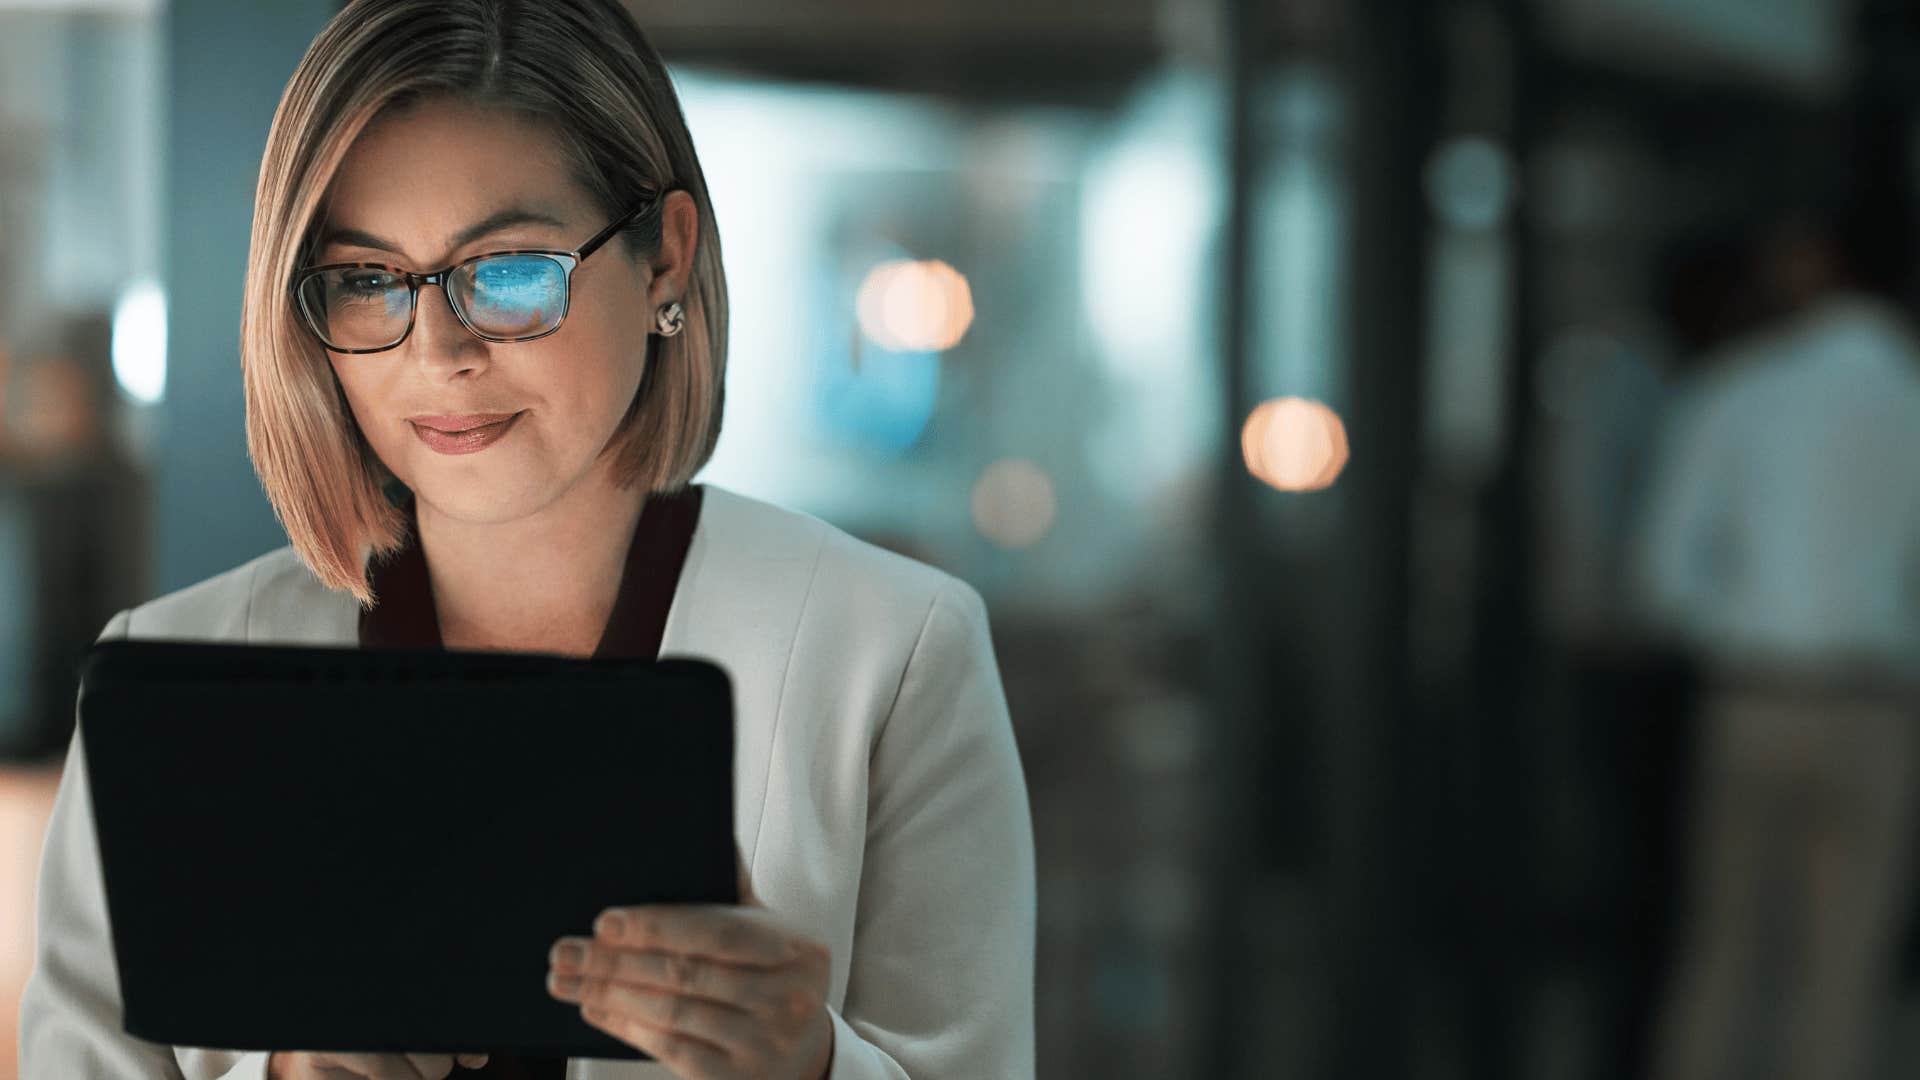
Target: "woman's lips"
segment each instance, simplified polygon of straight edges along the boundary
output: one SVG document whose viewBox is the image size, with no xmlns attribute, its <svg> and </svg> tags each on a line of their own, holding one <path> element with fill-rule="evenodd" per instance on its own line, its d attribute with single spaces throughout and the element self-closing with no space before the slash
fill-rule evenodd
<svg viewBox="0 0 1920 1080">
<path fill-rule="evenodd" d="M 465 454 L 479 451 L 495 443 L 516 425 L 518 419 L 525 414 L 523 410 L 504 420 L 458 432 L 447 432 L 410 422 L 417 436 L 432 449 L 442 454 Z"/>
</svg>

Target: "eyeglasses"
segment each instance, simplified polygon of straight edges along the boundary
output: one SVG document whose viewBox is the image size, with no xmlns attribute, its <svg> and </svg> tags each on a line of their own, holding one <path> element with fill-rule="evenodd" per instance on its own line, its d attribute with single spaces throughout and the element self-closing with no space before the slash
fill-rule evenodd
<svg viewBox="0 0 1920 1080">
<path fill-rule="evenodd" d="M 660 198 L 661 192 L 654 191 L 575 250 L 520 249 L 480 254 L 441 270 L 423 274 L 380 263 L 335 263 L 299 270 L 291 288 L 307 329 L 330 351 L 351 354 L 375 353 L 395 348 L 411 335 L 420 287 L 438 284 L 462 326 L 482 340 L 498 343 L 530 341 L 556 332 L 569 308 L 571 276 L 578 265 Z"/>
</svg>

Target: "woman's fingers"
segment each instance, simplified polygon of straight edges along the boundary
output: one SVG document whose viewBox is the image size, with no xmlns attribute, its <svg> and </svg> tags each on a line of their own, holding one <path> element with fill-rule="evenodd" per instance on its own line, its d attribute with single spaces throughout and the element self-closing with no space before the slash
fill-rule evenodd
<svg viewBox="0 0 1920 1080">
<path fill-rule="evenodd" d="M 444 1080 L 454 1070 L 455 1060 L 453 1055 L 435 1054 L 407 1054 L 403 1055 L 424 1080 Z"/>
<path fill-rule="evenodd" d="M 607 909 L 595 922 L 595 939 L 602 944 L 622 948 L 692 953 L 736 964 L 769 967 L 783 966 L 796 958 L 799 952 L 790 934 L 763 910 L 732 905 L 676 904 Z"/>
<path fill-rule="evenodd" d="M 314 1064 L 343 1069 L 369 1080 L 444 1080 L 445 1072 L 426 1074 L 417 1069 L 408 1056 L 382 1053 L 341 1053 L 314 1054 Z"/>
<path fill-rule="evenodd" d="M 648 988 L 615 983 L 588 984 L 582 1004 L 616 1016 L 623 1016 L 660 1031 L 687 1035 L 720 1049 L 752 1044 L 757 1041 L 765 1025 L 743 1010 L 711 1001 Z"/>
<path fill-rule="evenodd" d="M 583 1020 L 628 1044 L 649 1053 L 680 1076 L 719 1079 L 742 1075 L 724 1049 L 695 1036 L 655 1027 L 636 1017 L 603 1011 L 590 1005 L 583 1010 Z"/>
<path fill-rule="evenodd" d="M 361 1080 L 444 1080 L 458 1066 L 474 1070 L 484 1067 L 490 1055 L 480 1052 L 454 1055 L 416 1053 L 412 1054 L 322 1052 L 318 1053 L 289 1053 L 285 1055 L 290 1070 L 283 1075 L 300 1080 Z"/>
<path fill-rule="evenodd" d="M 697 956 L 676 953 L 597 948 L 591 939 L 567 938 L 551 954 L 560 978 L 569 974 L 675 992 L 712 1001 L 757 1014 L 775 1013 L 785 1006 L 785 988 L 780 981 L 767 978 L 765 969 L 750 969 Z M 585 955 L 584 966 L 562 961 L 574 955 Z M 579 953 L 568 953 L 567 945 L 573 945 Z"/>
</svg>

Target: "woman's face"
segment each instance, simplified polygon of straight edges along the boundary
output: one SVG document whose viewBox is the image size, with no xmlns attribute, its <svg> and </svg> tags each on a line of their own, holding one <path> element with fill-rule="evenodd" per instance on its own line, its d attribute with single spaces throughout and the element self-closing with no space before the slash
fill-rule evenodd
<svg viewBox="0 0 1920 1080">
<path fill-rule="evenodd" d="M 399 346 L 381 353 L 327 354 L 361 430 L 380 459 L 427 507 L 470 523 L 505 522 L 539 511 L 614 461 L 601 455 L 642 382 L 651 320 L 655 267 L 633 259 L 623 239 L 615 238 L 576 267 L 567 315 L 557 331 L 537 340 L 506 344 L 483 341 L 461 326 L 440 286 L 421 286 L 412 332 Z M 374 121 L 350 149 L 336 178 L 316 263 L 376 261 L 419 272 L 436 270 L 477 254 L 504 249 L 575 249 L 609 223 L 607 215 L 567 176 L 559 143 L 533 122 L 510 113 L 431 101 Z M 418 434 L 413 415 L 520 413 L 503 435 L 476 453 L 439 452 Z M 490 220 L 500 224 L 483 235 L 462 235 Z M 672 300 L 674 282 L 663 280 L 654 289 Z"/>
</svg>

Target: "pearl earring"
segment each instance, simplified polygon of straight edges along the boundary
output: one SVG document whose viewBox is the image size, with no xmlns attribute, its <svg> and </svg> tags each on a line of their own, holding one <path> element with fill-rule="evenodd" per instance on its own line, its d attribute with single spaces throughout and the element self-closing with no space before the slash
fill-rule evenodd
<svg viewBox="0 0 1920 1080">
<path fill-rule="evenodd" d="M 679 333 L 684 327 L 684 309 L 679 301 L 672 301 L 660 308 L 656 314 L 656 330 L 662 337 L 670 337 Z"/>
</svg>

